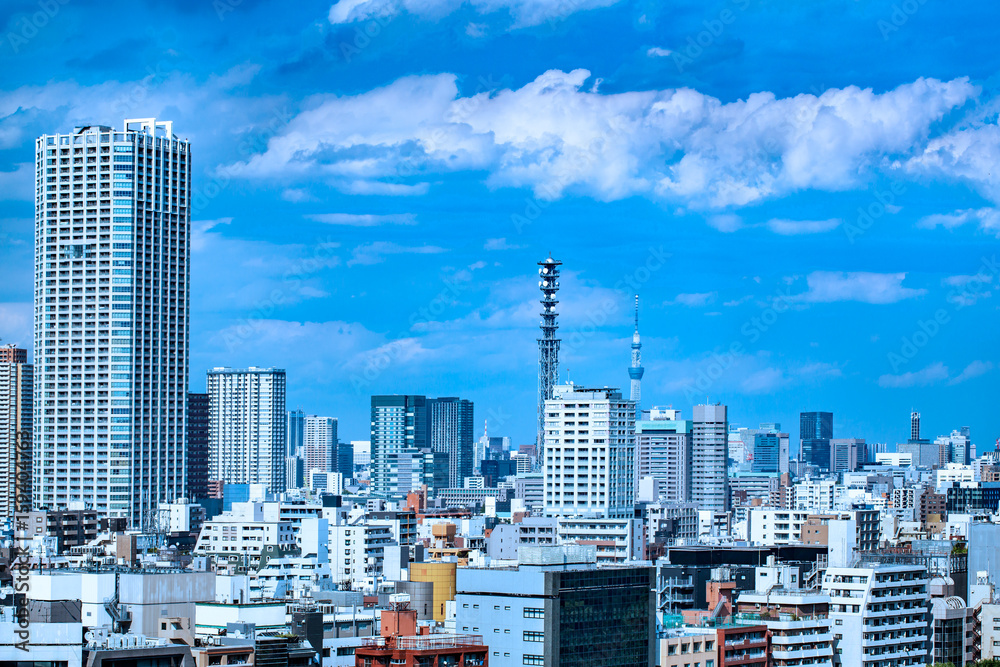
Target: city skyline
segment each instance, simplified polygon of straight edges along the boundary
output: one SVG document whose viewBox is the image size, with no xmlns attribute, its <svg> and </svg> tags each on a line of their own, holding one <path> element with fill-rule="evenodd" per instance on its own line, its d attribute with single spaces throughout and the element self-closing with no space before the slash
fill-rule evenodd
<svg viewBox="0 0 1000 667">
<path fill-rule="evenodd" d="M 0 181 L 5 199 L 0 229 L 7 278 L 0 287 L 0 338 L 27 348 L 31 339 L 32 201 L 31 155 L 35 137 L 93 122 L 117 127 L 125 117 L 163 117 L 198 148 L 192 164 L 191 391 L 203 392 L 202 373 L 215 366 L 275 366 L 288 369 L 288 405 L 339 417 L 345 440 L 365 438 L 369 398 L 390 392 L 469 397 L 500 434 L 531 443 L 536 394 L 537 287 L 534 264 L 549 253 L 564 262 L 560 298 L 560 378 L 626 389 L 634 294 L 643 302 L 643 405 L 673 405 L 689 417 L 694 403 L 721 401 L 741 426 L 774 421 L 795 426 L 799 412 L 821 410 L 837 414 L 837 435 L 893 444 L 907 440 L 906 415 L 915 406 L 930 439 L 967 425 L 981 452 L 1000 434 L 990 403 L 994 382 L 996 182 L 976 165 L 994 158 L 995 55 L 981 45 L 989 20 L 925 4 L 901 26 L 893 24 L 891 4 L 874 3 L 824 18 L 832 35 L 855 34 L 857 50 L 842 50 L 838 40 L 794 28 L 822 10 L 798 7 L 785 18 L 745 3 L 688 4 L 669 17 L 651 3 L 571 3 L 549 15 L 466 7 L 454 13 L 392 12 L 363 47 L 355 42 L 371 4 L 300 7 L 278 13 L 270 3 L 243 3 L 219 14 L 210 3 L 162 12 L 144 47 L 89 32 L 86 6 L 66 5 L 33 39 L 2 54 L 11 66 L 2 96 L 14 105 L 0 120 Z M 563 161 L 526 163 L 523 174 L 503 165 L 549 145 L 522 123 L 527 109 L 545 109 L 548 102 L 575 110 L 574 130 L 591 139 L 612 136 L 622 151 L 587 160 L 586 148 L 548 116 Z M 357 121 L 357 152 L 375 161 L 367 172 L 332 128 L 351 114 L 398 103 L 414 117 L 379 116 L 389 135 Z M 634 148 L 674 138 L 656 123 L 651 109 L 682 102 L 691 104 L 690 134 L 676 154 Z M 329 145 L 331 155 L 308 153 L 296 164 L 285 150 L 301 141 Z M 964 25 L 967 43 L 958 51 L 941 38 L 940 26 Z M 758 29 L 764 19 L 777 21 L 786 43 L 771 47 Z M 721 143 L 719 124 L 729 117 L 743 119 L 746 132 Z M 220 43 L 183 28 L 188 18 L 224 31 Z M 265 56 L 254 52 L 265 12 L 271 38 Z M 432 38 L 445 45 L 410 62 L 397 55 L 417 51 Z M 614 39 L 592 51 L 581 47 L 611 25 Z M 868 125 L 845 111 L 853 105 L 884 122 Z M 980 141 L 980 155 L 957 152 L 963 139 Z M 736 167 L 745 161 L 769 178 L 755 181 Z M 398 147 L 415 142 L 423 151 L 410 162 Z M 680 167 L 703 167 L 705 188 L 691 187 L 696 173 Z M 809 70 L 774 66 L 808 57 Z M 712 34 L 727 7 L 736 18 Z M 22 14 L 4 16 L 14 35 Z M 68 44 L 57 60 L 51 55 L 56 41 Z M 757 106 L 749 129 L 746 99 Z M 708 30 L 699 56 L 691 46 Z M 530 46 L 532 58 L 511 57 Z M 136 51 L 138 65 L 119 56 Z"/>
</svg>

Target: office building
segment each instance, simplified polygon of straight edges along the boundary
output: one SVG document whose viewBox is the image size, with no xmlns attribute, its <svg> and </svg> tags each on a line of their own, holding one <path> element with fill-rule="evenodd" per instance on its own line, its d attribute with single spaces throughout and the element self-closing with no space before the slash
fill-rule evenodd
<svg viewBox="0 0 1000 667">
<path fill-rule="evenodd" d="M 858 462 L 868 465 L 875 464 L 879 454 L 883 454 L 890 453 L 888 449 L 888 443 L 866 443 L 864 460 Z"/>
<path fill-rule="evenodd" d="M 196 500 L 208 497 L 209 465 L 210 400 L 208 393 L 189 393 L 187 409 L 187 458 L 186 462 L 187 478 L 187 497 Z"/>
<path fill-rule="evenodd" d="M 778 473 L 781 467 L 780 463 L 782 439 L 778 433 L 759 433 L 754 434 L 753 457 L 751 468 L 754 473 Z"/>
<path fill-rule="evenodd" d="M 691 502 L 697 504 L 701 510 L 720 512 L 728 512 L 730 501 L 728 470 L 728 427 L 726 406 L 719 404 L 697 405 L 693 407 L 691 473 Z"/>
<path fill-rule="evenodd" d="M 823 472 L 830 469 L 830 441 L 833 437 L 833 414 L 829 412 L 801 412 L 800 417 L 800 451 L 799 458 L 800 462 L 814 466 Z"/>
<path fill-rule="evenodd" d="M 32 433 L 33 370 L 31 365 L 27 364 L 27 351 L 11 345 L 0 346 L 0 517 L 11 518 L 16 511 L 27 511 L 31 509 Z"/>
<path fill-rule="evenodd" d="M 428 399 L 426 404 L 428 413 L 430 436 L 429 445 L 432 450 L 448 455 L 448 486 L 457 488 L 464 487 L 464 480 L 473 474 L 474 454 L 473 419 L 474 406 L 472 401 L 451 397 Z"/>
<path fill-rule="evenodd" d="M 898 443 L 896 448 L 898 454 L 908 454 L 911 458 L 912 465 L 916 467 L 925 468 L 935 468 L 941 466 L 941 448 L 938 444 L 925 440 L 912 440 L 905 443 Z"/>
<path fill-rule="evenodd" d="M 830 454 L 829 471 L 833 473 L 856 470 L 863 458 L 866 447 L 864 439 L 848 438 L 844 439 L 830 439 Z"/>
<path fill-rule="evenodd" d="M 336 454 L 338 439 L 338 419 L 313 415 L 309 415 L 304 420 L 305 424 L 302 451 L 306 471 L 317 470 L 328 472 L 337 470 Z M 288 428 L 290 434 L 292 429 Z"/>
<path fill-rule="evenodd" d="M 394 494 L 404 495 L 419 490 L 426 485 L 430 493 L 449 487 L 449 455 L 425 448 L 423 449 L 407 449 L 395 455 L 394 484 Z"/>
<path fill-rule="evenodd" d="M 185 496 L 185 418 L 188 383 L 190 212 L 190 144 L 172 133 L 172 123 L 149 118 L 125 121 L 121 130 L 95 125 L 81 126 L 66 134 L 44 135 L 36 140 L 34 403 L 33 494 L 36 508 L 60 509 L 77 500 L 109 516 L 129 518 L 133 527 L 147 526 L 160 503 Z"/>
<path fill-rule="evenodd" d="M 785 473 L 789 472 L 789 433 L 781 431 L 781 423 L 767 422 L 760 424 L 758 428 L 747 428 L 730 425 L 729 440 L 729 456 L 736 464 L 739 470 L 746 472 L 772 472 Z M 761 454 L 757 453 L 758 446 L 762 449 Z"/>
<path fill-rule="evenodd" d="M 336 451 L 337 465 L 336 470 L 341 473 L 345 481 L 354 478 L 354 469 L 355 453 L 353 443 L 340 441 L 337 445 L 337 453 Z"/>
<path fill-rule="evenodd" d="M 289 456 L 301 456 L 305 441 L 305 423 L 306 415 L 302 409 L 287 411 L 287 447 Z"/>
<path fill-rule="evenodd" d="M 592 547 L 569 546 L 551 547 L 521 545 L 518 550 L 519 567 L 498 569 L 459 568 L 457 572 L 456 632 L 474 632 L 491 639 L 489 660 L 493 667 L 582 665 L 595 664 L 623 667 L 651 667 L 656 664 L 654 570 L 650 567 L 599 567 Z"/>
<path fill-rule="evenodd" d="M 636 422 L 637 463 L 638 471 L 637 478 L 639 499 L 649 502 L 687 502 L 690 497 L 690 482 L 692 421 L 680 419 L 680 411 L 661 408 L 654 408 L 645 414 L 645 418 Z"/>
<path fill-rule="evenodd" d="M 415 395 L 384 395 L 371 397 L 371 492 L 382 497 L 398 493 L 396 474 L 397 456 L 405 450 L 418 450 L 428 448 L 430 439 L 426 397 Z"/>
<path fill-rule="evenodd" d="M 971 444 L 969 436 L 964 434 L 958 430 L 954 430 L 947 436 L 940 436 L 935 440 L 935 444 L 939 446 L 939 457 L 943 463 L 950 463 L 964 465 L 969 465 L 971 462 L 970 454 Z"/>
<path fill-rule="evenodd" d="M 626 517 L 632 514 L 635 489 L 635 419 L 634 404 L 614 388 L 593 389 L 571 384 L 557 386 L 553 391 L 553 398 L 546 401 L 544 463 L 545 485 L 545 513 L 549 516 L 592 515 L 614 517 Z"/>
<path fill-rule="evenodd" d="M 208 372 L 208 393 L 210 398 L 209 465 L 209 478 L 232 484 L 260 484 L 270 491 L 278 493 L 286 489 L 286 377 L 284 369 L 260 368 L 236 369 L 217 367 Z"/>
</svg>

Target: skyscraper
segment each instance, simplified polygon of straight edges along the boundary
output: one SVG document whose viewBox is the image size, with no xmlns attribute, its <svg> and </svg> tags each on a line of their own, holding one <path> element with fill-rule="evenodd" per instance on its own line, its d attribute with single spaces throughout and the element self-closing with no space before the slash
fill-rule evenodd
<svg viewBox="0 0 1000 667">
<path fill-rule="evenodd" d="M 648 501 L 687 502 L 690 498 L 690 485 L 692 421 L 680 419 L 680 410 L 654 408 L 648 412 L 650 418 L 636 421 L 637 464 L 638 469 L 637 480 L 642 497 Z"/>
<path fill-rule="evenodd" d="M 344 481 L 354 478 L 354 446 L 352 442 L 346 442 L 340 441 L 337 445 L 337 466 L 336 470 L 342 474 Z"/>
<path fill-rule="evenodd" d="M 152 522 L 158 503 L 185 496 L 185 413 L 188 383 L 190 211 L 191 156 L 189 143 L 172 134 L 172 123 L 149 118 L 125 121 L 122 131 L 99 125 L 76 127 L 72 133 L 40 136 L 36 142 L 35 336 L 33 493 L 36 507 L 57 509 L 77 500 L 113 517 L 128 517 L 133 528 Z"/>
<path fill-rule="evenodd" d="M 398 493 L 398 455 L 405 450 L 416 450 L 428 448 L 429 432 L 426 396 L 413 395 L 380 395 L 371 397 L 371 493 L 385 497 Z"/>
<path fill-rule="evenodd" d="M 427 399 L 430 435 L 429 445 L 433 451 L 448 454 L 448 486 L 455 488 L 462 488 L 466 478 L 472 476 L 474 459 L 474 442 L 473 435 L 474 405 L 472 401 L 451 397 Z"/>
<path fill-rule="evenodd" d="M 561 340 L 555 337 L 558 328 L 556 308 L 559 302 L 556 297 L 559 287 L 559 279 L 561 262 L 550 257 L 538 263 L 539 269 L 539 288 L 543 294 L 540 303 L 542 308 L 540 325 L 541 337 L 537 340 L 539 348 L 537 425 L 536 444 L 541 450 L 544 446 L 545 434 L 545 402 L 552 398 L 554 388 L 558 382 L 558 356 Z M 544 453 L 540 452 L 542 458 Z"/>
<path fill-rule="evenodd" d="M 830 444 L 831 457 L 829 465 L 830 472 L 853 471 L 862 463 L 866 454 L 866 444 L 864 439 L 848 438 L 846 439 L 831 439 Z"/>
<path fill-rule="evenodd" d="M 915 411 L 911 411 L 910 420 L 911 418 L 911 427 L 910 442 L 916 442 L 920 441 L 920 413 Z"/>
<path fill-rule="evenodd" d="M 825 471 L 830 469 L 830 441 L 833 437 L 833 414 L 829 412 L 801 412 L 800 417 L 800 448 L 799 459 L 801 463 L 814 466 Z"/>
<path fill-rule="evenodd" d="M 305 415 L 304 411 L 299 409 L 288 411 L 287 416 L 287 444 L 289 456 L 301 456 L 304 445 L 305 419 Z"/>
<path fill-rule="evenodd" d="M 631 365 L 629 369 L 630 385 L 630 399 L 635 404 L 636 414 L 641 415 L 641 380 L 644 373 L 644 369 L 641 364 L 641 344 L 638 323 L 638 312 L 639 298 L 637 294 L 635 296 L 635 326 L 632 341 Z"/>
<path fill-rule="evenodd" d="M 286 375 L 283 369 L 263 368 L 234 369 L 218 367 L 208 371 L 208 392 L 210 399 L 210 428 L 209 479 L 235 484 L 263 484 L 270 491 L 277 493 L 286 490 Z"/>
<path fill-rule="evenodd" d="M 189 393 L 187 411 L 187 458 L 186 462 L 187 478 L 187 494 L 190 499 L 195 500 L 208 497 L 209 462 L 210 399 L 208 393 Z"/>
<path fill-rule="evenodd" d="M 696 405 L 693 409 L 691 469 L 691 501 L 698 504 L 700 509 L 721 512 L 728 511 L 730 500 L 727 464 L 728 456 L 728 437 L 727 406 L 719 404 L 712 405 Z"/>
<path fill-rule="evenodd" d="M 544 465 L 545 489 L 545 514 L 551 516 L 601 516 L 615 518 L 629 518 L 633 510 L 635 487 L 635 419 L 634 404 L 623 397 L 617 388 L 592 389 L 570 384 L 554 387 L 553 398 L 546 402 Z"/>
<path fill-rule="evenodd" d="M 304 442 L 302 449 L 302 455 L 305 461 L 305 469 L 307 473 L 315 469 L 324 472 L 336 471 L 338 467 L 336 457 L 338 438 L 338 419 L 313 415 L 305 417 Z M 290 416 L 295 412 L 289 412 Z M 290 434 L 293 429 L 289 428 Z"/>
<path fill-rule="evenodd" d="M 13 519 L 15 511 L 27 511 L 31 509 L 31 458 L 33 433 L 32 429 L 33 373 L 32 366 L 27 363 L 27 351 L 11 345 L 0 346 L 0 517 Z"/>
<path fill-rule="evenodd" d="M 781 445 L 782 439 L 778 433 L 769 433 L 765 432 L 753 434 L 753 459 L 751 467 L 753 473 L 768 473 L 779 472 L 781 452 Z"/>
</svg>

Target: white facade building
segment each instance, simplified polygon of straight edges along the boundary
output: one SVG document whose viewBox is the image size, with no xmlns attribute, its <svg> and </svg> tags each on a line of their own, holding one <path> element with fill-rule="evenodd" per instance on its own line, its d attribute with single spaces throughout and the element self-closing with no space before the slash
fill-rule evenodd
<svg viewBox="0 0 1000 667">
<path fill-rule="evenodd" d="M 798 543 L 802 541 L 802 528 L 811 512 L 776 509 L 751 509 L 748 513 L 748 538 L 753 544 L 771 546 Z"/>
<path fill-rule="evenodd" d="M 940 468 L 935 471 L 937 492 L 941 493 L 943 488 L 946 488 L 955 482 L 962 483 L 970 483 L 976 481 L 974 468 L 970 465 L 964 465 L 956 463 L 948 463 L 944 468 Z"/>
<path fill-rule="evenodd" d="M 195 553 L 214 556 L 218 558 L 233 561 L 242 561 L 245 557 L 250 564 L 259 562 L 260 554 L 267 545 L 283 549 L 290 549 L 297 546 L 297 527 L 291 520 L 280 518 L 270 509 L 278 505 L 274 503 L 238 502 L 233 504 L 231 510 L 205 522 L 195 547 Z"/>
<path fill-rule="evenodd" d="M 872 565 L 855 568 L 830 567 L 825 573 L 821 589 L 830 596 L 830 616 L 833 620 L 835 665 L 846 667 L 880 667 L 886 665 L 900 666 L 926 664 L 930 655 L 928 578 L 925 567 Z"/>
<path fill-rule="evenodd" d="M 795 506 L 797 510 L 811 510 L 825 512 L 834 509 L 842 487 L 838 486 L 835 480 L 829 479 L 812 480 L 808 479 L 795 485 Z"/>
<path fill-rule="evenodd" d="M 277 493 L 285 490 L 286 440 L 286 382 L 284 370 L 271 368 L 234 369 L 219 367 L 209 371 L 207 381 L 210 404 L 209 447 L 209 479 L 233 483 L 264 484 L 268 490 Z"/>
<path fill-rule="evenodd" d="M 635 450 L 635 419 L 634 402 L 623 398 L 617 389 L 594 389 L 568 384 L 556 386 L 553 391 L 554 397 L 545 403 L 545 515 L 553 516 L 593 515 L 625 518 L 631 514 L 634 498 Z"/>
<path fill-rule="evenodd" d="M 562 518 L 557 519 L 557 532 L 561 544 L 575 544 L 595 547 L 598 564 L 620 563 L 643 559 L 643 548 L 646 543 L 645 526 L 642 519 L 628 518 L 613 519 L 609 518 Z"/>
<path fill-rule="evenodd" d="M 34 420 L 33 505 L 57 509 L 79 500 L 108 516 L 128 517 L 132 526 L 141 527 L 159 503 L 185 496 L 186 404 L 188 385 L 190 210 L 190 145 L 172 134 L 172 123 L 148 119 L 126 120 L 122 131 L 95 125 L 79 127 L 69 134 L 43 135 L 36 140 L 34 332 Z"/>
<path fill-rule="evenodd" d="M 329 528 L 330 543 L 332 547 L 330 557 L 332 576 L 336 582 L 351 581 L 356 590 L 366 582 L 372 582 L 383 572 L 384 554 L 385 546 L 394 541 L 390 527 L 386 525 L 334 525 Z"/>
</svg>

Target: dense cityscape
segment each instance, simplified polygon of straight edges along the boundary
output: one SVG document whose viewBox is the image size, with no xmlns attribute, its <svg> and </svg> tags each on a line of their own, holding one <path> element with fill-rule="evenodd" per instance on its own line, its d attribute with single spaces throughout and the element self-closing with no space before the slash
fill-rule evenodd
<svg viewBox="0 0 1000 667">
<path fill-rule="evenodd" d="M 0 596 L 0 667 L 1000 667 L 1000 433 L 996 403 L 1000 129 L 995 32 L 1000 9 L 909 0 L 796 3 L 714 0 L 333 0 L 321 2 L 14 0 L 0 12 Z"/>
<path fill-rule="evenodd" d="M 217 367 L 207 370 L 204 393 L 192 393 L 188 362 L 189 282 L 190 145 L 173 134 L 171 121 L 139 119 L 39 137 L 36 154 L 35 336 L 33 365 L 26 350 L 7 343 L 0 351 L 0 444 L 6 543 L 2 660 L 19 665 L 382 665 L 642 665 L 651 666 L 964 664 L 994 655 L 1000 606 L 992 578 L 1000 569 L 1000 449 L 976 441 L 965 425 L 931 439 L 922 433 L 920 412 L 910 413 L 906 440 L 878 444 L 839 430 L 831 411 L 802 411 L 796 459 L 781 423 L 740 428 L 722 403 L 696 404 L 689 418 L 669 407 L 643 404 L 639 295 L 634 296 L 631 348 L 620 351 L 629 389 L 560 382 L 559 294 L 562 262 L 549 256 L 538 262 L 538 438 L 526 445 L 478 424 L 472 400 L 415 394 L 371 396 L 370 439 L 343 442 L 336 418 L 288 408 L 285 369 Z"/>
</svg>

